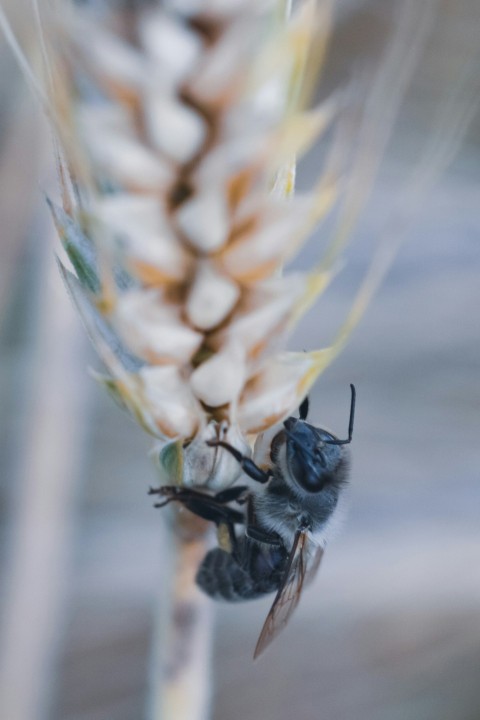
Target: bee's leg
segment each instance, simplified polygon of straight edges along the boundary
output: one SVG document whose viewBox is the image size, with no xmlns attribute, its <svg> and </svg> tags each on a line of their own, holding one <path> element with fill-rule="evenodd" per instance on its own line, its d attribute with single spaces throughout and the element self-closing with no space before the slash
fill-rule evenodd
<svg viewBox="0 0 480 720">
<path fill-rule="evenodd" d="M 186 490 L 183 492 L 195 492 L 195 497 L 190 502 L 188 507 L 198 514 L 198 510 L 203 513 L 208 512 L 210 517 L 204 517 L 213 521 L 218 525 L 227 522 L 231 536 L 233 533 L 233 526 L 235 523 L 245 524 L 245 519 L 244 514 L 232 508 L 224 506 L 230 502 L 236 502 L 240 504 L 247 502 L 247 496 L 248 486 L 235 486 L 219 492 L 212 497 L 198 492 Z"/>
<path fill-rule="evenodd" d="M 173 501 L 179 502 L 190 511 L 196 515 L 202 518 L 216 523 L 217 525 L 221 523 L 244 523 L 244 514 L 232 508 L 227 507 L 224 503 L 234 500 L 236 495 L 238 496 L 245 491 L 245 487 L 234 488 L 230 488 L 229 491 L 224 491 L 216 496 L 210 496 L 194 490 L 175 486 L 162 486 L 156 489 L 150 488 L 149 494 L 157 494 L 165 498 L 163 501 L 155 504 L 155 508 L 163 507 Z M 220 501 L 216 498 L 220 495 Z"/>
<path fill-rule="evenodd" d="M 244 504 L 248 498 L 244 495 L 248 490 L 248 486 L 234 486 L 223 491 L 216 493 L 213 497 L 215 501 L 221 504 L 235 501 L 240 504 Z"/>
<path fill-rule="evenodd" d="M 194 499 L 182 503 L 189 511 L 206 520 L 214 522 L 218 526 L 222 523 L 232 527 L 233 532 L 233 524 L 244 524 L 245 520 L 243 513 L 228 507 L 211 503 L 207 503 Z"/>
<path fill-rule="evenodd" d="M 245 534 L 248 538 L 257 542 L 273 546 L 280 547 L 284 545 L 281 539 L 278 535 L 268 532 L 260 528 L 251 525 L 247 525 L 245 532 Z"/>
<path fill-rule="evenodd" d="M 241 498 L 248 490 L 248 486 L 235 486 L 219 492 L 212 496 L 202 492 L 176 485 L 172 486 L 161 486 L 157 488 L 150 487 L 148 493 L 150 495 L 156 494 L 168 497 L 168 502 L 176 499 L 180 501 L 187 499 L 196 499 L 223 505 L 235 501 L 240 504 L 246 502 L 247 497 Z"/>
<path fill-rule="evenodd" d="M 256 465 L 253 460 L 243 455 L 235 448 L 226 442 L 220 441 L 207 441 L 207 445 L 211 447 L 221 447 L 229 451 L 238 462 L 245 473 L 254 480 L 263 484 L 269 481 L 272 476 L 272 472 L 270 470 L 266 471 L 263 470 Z"/>
</svg>

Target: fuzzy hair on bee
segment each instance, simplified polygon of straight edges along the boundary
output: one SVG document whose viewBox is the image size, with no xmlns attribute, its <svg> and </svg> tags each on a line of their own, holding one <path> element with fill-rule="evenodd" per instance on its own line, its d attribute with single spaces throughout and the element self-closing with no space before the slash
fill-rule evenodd
<svg viewBox="0 0 480 720">
<path fill-rule="evenodd" d="M 213 599 L 235 602 L 257 598 L 276 591 L 275 598 L 259 638 L 255 652 L 255 658 L 265 649 L 285 625 L 299 601 L 304 585 L 318 570 L 327 540 L 342 514 L 349 467 L 349 452 L 346 446 L 352 441 L 356 394 L 352 384 L 348 438 L 341 440 L 325 429 L 307 423 L 308 398 L 300 405 L 299 418 L 290 417 L 269 433 L 268 462 L 261 466 L 224 441 L 209 441 L 210 446 L 223 448 L 237 460 L 244 473 L 254 481 L 254 486 L 239 485 L 209 496 L 203 492 L 173 486 L 166 486 L 149 491 L 164 498 L 154 507 L 162 507 L 175 500 L 197 515 L 216 524 L 218 529 L 219 546 L 209 551 L 201 563 L 196 578 L 197 585 Z M 258 442 L 265 453 L 265 438 L 259 437 Z"/>
<path fill-rule="evenodd" d="M 329 472 L 325 483 L 319 492 L 310 492 L 300 487 L 288 469 L 286 458 L 287 452 L 287 443 L 283 440 L 272 459 L 272 467 L 273 477 L 267 486 L 259 488 L 255 493 L 255 503 L 256 515 L 260 524 L 271 532 L 279 535 L 286 546 L 292 544 L 300 517 L 308 517 L 310 531 L 317 544 L 324 546 L 331 535 L 331 528 L 335 523 L 337 512 L 341 510 L 341 501 L 348 482 L 350 460 L 348 451 L 344 448 L 338 451 L 339 456 L 336 460 L 335 470 Z"/>
</svg>

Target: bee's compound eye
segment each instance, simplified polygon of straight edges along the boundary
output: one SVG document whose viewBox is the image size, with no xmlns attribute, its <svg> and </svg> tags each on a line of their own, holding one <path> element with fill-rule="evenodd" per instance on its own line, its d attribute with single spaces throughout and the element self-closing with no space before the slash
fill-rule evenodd
<svg viewBox="0 0 480 720">
<path fill-rule="evenodd" d="M 287 444 L 287 463 L 294 480 L 303 488 L 310 492 L 318 492 L 323 487 L 323 477 L 325 466 L 325 461 L 324 457 L 311 453 L 306 453 L 297 447 L 293 447 Z"/>
<path fill-rule="evenodd" d="M 305 463 L 295 472 L 295 477 L 300 486 L 309 492 L 319 492 L 322 488 L 324 483 L 323 480 L 323 468 L 319 465 L 315 467 L 309 463 Z"/>
<path fill-rule="evenodd" d="M 286 454 L 287 464 L 295 482 L 301 487 L 309 492 L 317 492 L 321 490 L 325 480 L 324 476 L 327 464 L 325 453 L 323 448 L 319 446 L 319 438 L 317 429 L 306 422 L 288 418 L 294 423 L 285 424 L 287 439 L 287 445 Z"/>
</svg>

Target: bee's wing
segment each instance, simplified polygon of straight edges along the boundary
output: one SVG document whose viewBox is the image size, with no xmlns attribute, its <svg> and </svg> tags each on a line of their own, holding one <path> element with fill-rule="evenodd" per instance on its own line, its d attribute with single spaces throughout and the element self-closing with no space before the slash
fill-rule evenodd
<svg viewBox="0 0 480 720">
<path fill-rule="evenodd" d="M 305 581 L 310 581 L 318 570 L 323 553 L 323 548 L 318 547 L 307 569 L 307 559 L 308 533 L 298 529 L 287 563 L 287 566 L 282 581 L 258 639 L 254 654 L 254 660 L 258 657 L 281 631 L 288 622 L 299 601 Z"/>
<path fill-rule="evenodd" d="M 324 549 L 318 545 L 315 549 L 313 557 L 309 563 L 306 571 L 304 577 L 304 584 L 307 585 L 313 580 L 320 566 L 321 561 L 324 553 Z"/>
</svg>

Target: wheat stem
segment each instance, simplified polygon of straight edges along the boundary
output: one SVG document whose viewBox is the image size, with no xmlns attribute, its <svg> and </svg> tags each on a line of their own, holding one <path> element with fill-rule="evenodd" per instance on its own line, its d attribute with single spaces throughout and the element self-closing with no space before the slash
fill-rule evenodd
<svg viewBox="0 0 480 720">
<path fill-rule="evenodd" d="M 206 551 L 205 538 L 179 536 L 177 530 L 170 552 L 171 571 L 170 598 L 164 598 L 159 605 L 153 657 L 153 667 L 150 704 L 148 715 L 149 720 L 206 720 L 209 716 L 211 693 L 211 655 L 213 611 L 210 602 L 195 586 L 195 574 Z"/>
<path fill-rule="evenodd" d="M 210 600 L 201 593 L 195 583 L 196 572 L 207 550 L 207 535 L 208 525 L 189 513 L 178 512 L 174 508 L 169 531 L 170 540 L 156 612 L 151 678 L 151 688 L 147 720 L 208 720 L 211 696 L 211 655 L 213 620 L 213 611 Z"/>
</svg>

